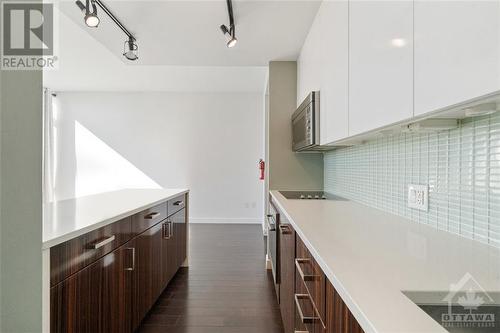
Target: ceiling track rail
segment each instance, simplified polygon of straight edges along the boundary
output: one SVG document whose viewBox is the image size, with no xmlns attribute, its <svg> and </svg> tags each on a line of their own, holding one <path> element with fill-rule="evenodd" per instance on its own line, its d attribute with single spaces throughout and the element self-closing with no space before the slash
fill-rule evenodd
<svg viewBox="0 0 500 333">
<path fill-rule="evenodd" d="M 94 1 L 113 21 L 127 36 L 127 37 L 133 41 L 136 41 L 136 38 L 134 36 L 121 22 L 110 10 L 101 0 L 94 0 Z"/>
</svg>

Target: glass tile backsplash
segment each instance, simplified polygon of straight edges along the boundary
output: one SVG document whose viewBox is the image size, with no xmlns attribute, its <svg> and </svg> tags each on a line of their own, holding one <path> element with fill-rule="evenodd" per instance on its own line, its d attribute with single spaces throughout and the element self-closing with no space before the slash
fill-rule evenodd
<svg viewBox="0 0 500 333">
<path fill-rule="evenodd" d="M 500 112 L 490 116 L 463 120 L 456 129 L 434 133 L 404 133 L 378 139 L 361 145 L 339 149 L 325 153 L 324 164 L 325 191 L 404 217 L 416 222 L 425 224 L 500 248 Z M 428 212 L 407 208 L 407 187 L 409 183 L 429 185 L 429 208 Z"/>
</svg>

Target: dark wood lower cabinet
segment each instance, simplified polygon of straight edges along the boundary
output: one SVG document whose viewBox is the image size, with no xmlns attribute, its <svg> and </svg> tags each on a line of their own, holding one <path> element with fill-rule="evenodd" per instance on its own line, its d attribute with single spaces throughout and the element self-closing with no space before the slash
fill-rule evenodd
<svg viewBox="0 0 500 333">
<path fill-rule="evenodd" d="M 285 327 L 285 333 L 363 333 L 363 330 L 348 308 L 325 275 L 321 268 L 314 259 L 309 251 L 298 235 L 296 233 L 295 254 L 295 280 L 294 329 L 290 329 L 286 327 L 286 315 L 283 314 L 287 304 L 280 304 L 283 319 Z M 281 247 L 280 255 L 282 259 L 289 256 L 294 252 L 287 247 Z M 288 254 L 283 252 L 288 250 Z"/>
<path fill-rule="evenodd" d="M 280 246 L 280 284 L 279 293 L 280 307 L 283 324 L 285 332 L 293 332 L 294 328 L 295 312 L 295 304 L 294 300 L 295 288 L 295 232 L 293 228 L 290 224 L 280 224 L 279 228 Z"/>
<path fill-rule="evenodd" d="M 186 259 L 187 255 L 187 234 L 186 213 L 186 209 L 182 209 L 170 217 L 172 221 L 174 233 L 173 234 L 173 238 L 175 243 L 176 251 L 176 266 L 179 267 L 183 265 Z"/>
<path fill-rule="evenodd" d="M 161 269 L 162 269 L 162 277 L 164 282 L 167 283 L 170 281 L 175 274 L 177 270 L 177 251 L 176 247 L 174 226 L 170 216 L 165 223 L 165 234 L 164 239 L 162 243 L 162 257 L 163 257 Z"/>
<path fill-rule="evenodd" d="M 132 332 L 138 327 L 143 319 L 186 258 L 187 230 L 186 209 L 182 208 L 174 214 L 139 234 L 124 244 L 53 286 L 50 291 L 51 313 L 51 332 L 84 332 L 89 333 Z"/>
<path fill-rule="evenodd" d="M 166 285 L 162 279 L 161 269 L 162 265 L 162 243 L 163 239 L 162 234 L 162 223 L 160 223 L 147 230 L 132 240 L 131 245 L 135 250 L 134 292 L 133 298 L 132 328 L 137 328 L 144 317 L 155 302 L 158 296 Z"/>
<path fill-rule="evenodd" d="M 326 322 L 327 329 L 327 333 L 365 333 L 346 305 L 331 283 L 327 280 L 326 291 L 327 324 Z"/>
<path fill-rule="evenodd" d="M 131 332 L 130 314 L 132 302 L 133 270 L 133 248 L 127 243 L 62 282 L 51 288 L 51 332 Z"/>
</svg>

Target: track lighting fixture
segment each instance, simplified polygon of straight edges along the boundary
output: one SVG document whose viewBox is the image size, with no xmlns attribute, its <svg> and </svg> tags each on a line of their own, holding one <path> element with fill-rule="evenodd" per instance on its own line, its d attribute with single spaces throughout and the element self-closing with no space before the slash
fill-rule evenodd
<svg viewBox="0 0 500 333">
<path fill-rule="evenodd" d="M 100 20 L 97 14 L 97 8 L 95 2 L 95 0 L 86 0 L 86 4 L 85 5 L 79 0 L 75 2 L 77 5 L 84 14 L 84 21 L 85 23 L 88 27 L 97 28 L 100 22 Z"/>
<path fill-rule="evenodd" d="M 234 37 L 234 32 L 231 32 L 231 27 L 229 30 L 225 25 L 221 25 L 220 28 L 226 39 L 226 44 L 228 48 L 231 48 L 235 46 L 237 42 L 237 40 L 235 36 Z"/>
<path fill-rule="evenodd" d="M 123 55 L 129 60 L 134 61 L 138 59 L 138 45 L 136 44 L 134 39 L 130 38 L 129 39 L 125 41 L 124 47 L 124 51 Z"/>
<path fill-rule="evenodd" d="M 229 49 L 230 48 L 234 47 L 238 41 L 235 35 L 235 27 L 231 0 L 227 0 L 227 6 L 230 24 L 229 22 L 229 28 L 225 25 L 224 24 L 220 26 L 220 28 L 226 39 L 226 45 Z"/>
<path fill-rule="evenodd" d="M 85 14 L 84 19 L 87 26 L 92 27 L 97 27 L 100 21 L 97 15 L 97 6 L 99 6 L 102 11 L 126 34 L 127 38 L 124 45 L 124 51 L 123 55 L 129 60 L 134 61 L 138 59 L 138 47 L 136 39 L 129 31 L 101 0 L 86 0 L 85 6 L 81 0 L 77 0 L 75 3 L 84 14 Z"/>
</svg>

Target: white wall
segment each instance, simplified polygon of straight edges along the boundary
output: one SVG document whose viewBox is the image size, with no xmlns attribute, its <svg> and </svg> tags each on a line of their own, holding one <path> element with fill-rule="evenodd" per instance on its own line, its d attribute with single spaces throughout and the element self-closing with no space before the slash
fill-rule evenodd
<svg viewBox="0 0 500 333">
<path fill-rule="evenodd" d="M 321 190 L 323 186 L 323 155 L 319 153 L 296 153 L 292 151 L 292 135 L 291 116 L 296 109 L 297 83 L 297 67 L 295 61 L 272 61 L 269 65 L 269 126 L 268 130 L 269 152 L 269 189 L 274 190 Z"/>
<path fill-rule="evenodd" d="M 264 122 L 263 117 L 262 94 L 254 93 L 80 93 L 63 92 L 57 94 L 55 112 L 56 156 L 55 198 L 61 199 L 130 187 L 148 187 L 187 188 L 191 190 L 190 213 L 192 222 L 260 222 L 263 215 L 263 183 L 258 180 L 257 162 L 263 155 Z"/>
</svg>

